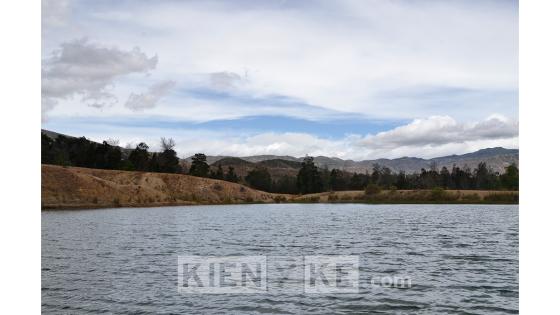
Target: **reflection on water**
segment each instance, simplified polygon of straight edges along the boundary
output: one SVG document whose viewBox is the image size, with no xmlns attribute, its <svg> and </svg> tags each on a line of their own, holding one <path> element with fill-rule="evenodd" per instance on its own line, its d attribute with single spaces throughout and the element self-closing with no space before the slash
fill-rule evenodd
<svg viewBox="0 0 560 315">
<path fill-rule="evenodd" d="M 451 205 L 273 204 L 119 209 L 42 212 L 42 308 L 44 313 L 147 313 L 302 314 L 410 313 L 417 314 L 454 313 L 493 314 L 518 313 L 518 206 Z M 177 260 L 179 255 L 208 256 L 258 256 L 359 255 L 360 292 L 348 294 L 308 294 L 292 292 L 257 294 L 179 294 L 177 287 Z M 372 285 L 387 279 L 410 279 L 411 287 Z"/>
</svg>

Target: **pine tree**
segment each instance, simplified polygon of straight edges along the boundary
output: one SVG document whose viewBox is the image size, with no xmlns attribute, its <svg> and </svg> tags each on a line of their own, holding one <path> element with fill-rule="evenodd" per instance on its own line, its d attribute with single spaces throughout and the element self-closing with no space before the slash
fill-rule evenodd
<svg viewBox="0 0 560 315">
<path fill-rule="evenodd" d="M 297 183 L 298 191 L 303 194 L 321 192 L 323 189 L 323 185 L 320 174 L 317 167 L 313 161 L 313 157 L 305 157 L 297 176 Z"/>
<path fill-rule="evenodd" d="M 206 161 L 206 155 L 202 153 L 196 153 L 192 158 L 192 163 L 189 172 L 190 175 L 201 177 L 208 177 L 209 169 L 209 167 Z"/>
</svg>

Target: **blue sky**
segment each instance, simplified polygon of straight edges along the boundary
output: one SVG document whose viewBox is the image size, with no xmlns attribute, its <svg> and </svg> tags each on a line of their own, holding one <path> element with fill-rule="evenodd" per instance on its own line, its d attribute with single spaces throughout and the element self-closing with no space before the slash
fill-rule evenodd
<svg viewBox="0 0 560 315">
<path fill-rule="evenodd" d="M 42 51 L 42 98 L 43 128 L 74 135 L 83 135 L 94 140 L 118 139 L 123 146 L 145 141 L 156 149 L 159 137 L 174 137 L 179 155 L 186 156 L 197 152 L 239 156 L 256 154 L 303 155 L 323 155 L 355 159 L 409 156 L 430 157 L 439 155 L 464 153 L 491 146 L 518 148 L 518 4 L 514 1 L 261 1 L 101 1 L 43 0 Z"/>
</svg>

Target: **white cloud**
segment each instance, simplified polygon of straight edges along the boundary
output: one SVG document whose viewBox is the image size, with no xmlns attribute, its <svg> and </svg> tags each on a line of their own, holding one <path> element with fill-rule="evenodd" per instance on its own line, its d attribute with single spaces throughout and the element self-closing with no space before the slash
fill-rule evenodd
<svg viewBox="0 0 560 315">
<path fill-rule="evenodd" d="M 446 145 L 450 143 L 465 143 L 469 141 L 500 139 L 517 137 L 518 133 L 518 122 L 511 121 L 501 117 L 492 116 L 480 122 L 472 123 L 460 123 L 448 116 L 433 116 L 426 119 L 416 119 L 409 124 L 387 131 L 372 135 L 367 136 L 359 142 L 365 147 L 385 148 L 394 149 L 403 146 L 429 146 Z"/>
<path fill-rule="evenodd" d="M 70 0 L 42 0 L 42 24 L 43 28 L 48 27 L 58 27 L 66 25 L 66 19 L 69 13 L 70 9 Z"/>
<path fill-rule="evenodd" d="M 140 111 L 145 109 L 154 108 L 159 100 L 165 96 L 175 85 L 175 81 L 164 81 L 155 84 L 149 88 L 147 92 L 139 94 L 131 93 L 126 103 L 125 102 L 125 107 L 129 108 L 135 111 Z"/>
<path fill-rule="evenodd" d="M 300 100 L 305 103 L 337 111 L 358 113 L 372 118 L 408 119 L 433 115 L 452 115 L 461 119 L 479 119 L 493 112 L 514 116 L 517 108 L 516 94 L 518 77 L 517 7 L 515 3 L 496 1 L 483 2 L 459 1 L 344 1 L 295 2 L 245 2 L 233 4 L 227 1 L 182 2 L 168 1 L 89 5 L 85 2 L 75 15 L 80 18 L 80 32 L 69 27 L 46 39 L 56 40 L 63 34 L 89 36 L 113 45 L 140 46 L 148 51 L 158 51 L 158 76 L 163 79 L 176 81 L 178 88 L 188 86 L 191 76 L 198 74 L 211 74 L 210 86 L 221 89 L 236 87 L 246 94 L 255 96 L 280 95 Z M 406 95 L 406 90 L 441 90 L 435 95 Z M 238 85 L 246 69 L 251 75 L 251 80 Z M 229 107 L 226 100 L 214 100 L 216 106 Z M 459 90 L 468 92 L 457 95 L 447 91 Z M 160 107 L 160 114 L 166 115 L 168 107 Z"/>
<path fill-rule="evenodd" d="M 382 158 L 397 158 L 405 156 L 428 158 L 456 154 L 463 154 L 490 147 L 518 148 L 518 122 L 508 120 L 501 120 L 491 117 L 483 121 L 462 124 L 449 117 L 431 117 L 424 119 L 417 119 L 410 123 L 385 132 L 369 135 L 351 135 L 338 139 L 331 139 L 305 133 L 284 132 L 286 133 L 268 132 L 256 134 L 242 134 L 219 131 L 183 129 L 141 128 L 115 127 L 115 129 L 104 129 L 107 134 L 97 134 L 92 138 L 101 140 L 116 134 L 122 135 L 121 143 L 136 143 L 143 141 L 156 146 L 161 136 L 172 137 L 178 142 L 176 148 L 181 156 L 189 156 L 200 151 L 210 155 L 220 155 L 243 156 L 267 154 L 276 155 L 290 155 L 300 157 L 305 155 L 334 157 L 358 160 Z M 503 132 L 496 133 L 491 130 L 505 128 Z"/>
<path fill-rule="evenodd" d="M 42 92 L 43 112 L 49 111 L 61 100 L 70 98 L 79 95 L 84 103 L 91 107 L 100 108 L 116 102 L 116 98 L 110 91 L 117 78 L 134 73 L 143 73 L 155 68 L 158 61 L 157 56 L 149 57 L 137 48 L 127 51 L 95 45 L 85 39 L 79 39 L 62 44 L 60 49 L 44 60 L 42 66 Z"/>
<path fill-rule="evenodd" d="M 221 90 L 226 90 L 234 88 L 244 81 L 239 74 L 232 72 L 223 71 L 221 72 L 217 72 L 209 74 L 211 86 L 216 89 Z"/>
<path fill-rule="evenodd" d="M 257 154 L 325 155 L 356 159 L 410 155 L 423 157 L 467 152 L 490 146 L 517 147 L 518 25 L 517 3 L 508 1 L 378 1 L 335 0 L 331 1 L 243 1 L 234 3 L 230 1 L 74 2 L 44 2 L 43 20 L 59 25 L 43 32 L 43 110 L 53 117 L 110 118 L 138 118 L 147 121 L 156 114 L 158 121 L 191 121 L 200 122 L 263 115 L 296 117 L 314 121 L 359 115 L 365 119 L 403 121 L 420 117 L 428 117 L 382 133 L 350 136 L 340 139 L 329 139 L 310 134 L 267 132 L 257 135 L 235 135 L 204 130 L 155 130 L 148 125 L 134 130 L 113 126 L 115 133 L 106 136 L 136 139 L 141 131 L 146 138 L 153 134 L 175 137 L 182 152 L 204 151 L 210 154 L 250 155 Z M 156 85 L 141 93 L 149 83 L 176 81 L 174 93 L 165 94 L 169 87 Z M 90 37 L 99 44 L 68 39 Z M 159 67 L 148 80 L 140 75 L 155 68 Z M 127 101 L 124 106 L 110 106 L 117 99 Z M 106 47 L 142 47 L 142 49 L 124 50 Z M 483 119 L 493 113 L 509 116 L 511 121 L 499 115 Z M 53 47 L 61 47 L 50 56 Z"/>
</svg>

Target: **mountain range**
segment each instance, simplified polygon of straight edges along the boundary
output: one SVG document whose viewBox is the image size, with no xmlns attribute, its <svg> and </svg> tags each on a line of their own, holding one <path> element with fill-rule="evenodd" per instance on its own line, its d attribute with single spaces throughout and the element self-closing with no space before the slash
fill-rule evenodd
<svg viewBox="0 0 560 315">
<path fill-rule="evenodd" d="M 427 159 L 412 157 L 405 157 L 393 159 L 377 159 L 357 161 L 351 160 L 344 160 L 339 158 L 320 156 L 314 157 L 314 162 L 318 167 L 331 169 L 335 168 L 354 173 L 362 173 L 371 172 L 373 165 L 377 164 L 383 167 L 387 167 L 396 172 L 403 171 L 406 173 L 420 172 L 422 168 L 429 169 L 434 166 L 440 169 L 445 166 L 449 169 L 454 165 L 464 168 L 467 167 L 473 169 L 481 162 L 485 162 L 489 167 L 498 172 L 502 173 L 505 167 L 513 163 L 519 164 L 519 149 L 507 149 L 500 147 L 482 149 L 471 153 L 459 155 L 452 155 Z M 220 156 L 207 156 L 208 163 L 213 165 L 232 166 L 249 166 L 254 163 L 257 166 L 264 163 L 278 166 L 284 166 L 281 168 L 298 168 L 304 157 L 281 156 L 271 155 L 257 155 L 253 156 L 240 157 Z"/>
<path fill-rule="evenodd" d="M 362 173 L 371 172 L 374 164 L 389 168 L 394 172 L 404 171 L 406 173 L 420 172 L 422 168 L 429 169 L 434 166 L 440 169 L 445 166 L 449 169 L 454 165 L 464 168 L 475 169 L 480 162 L 484 162 L 495 171 L 502 173 L 505 167 L 513 163 L 519 164 L 519 150 L 496 147 L 483 149 L 470 153 L 459 155 L 452 155 L 427 159 L 412 157 L 404 157 L 393 159 L 377 159 L 357 161 L 351 160 L 345 160 L 334 157 L 318 156 L 314 157 L 314 162 L 318 167 L 331 169 L 335 168 L 352 173 Z M 255 155 L 242 157 L 222 156 L 207 156 L 207 163 L 214 167 L 220 166 L 225 167 L 231 166 L 243 174 L 248 170 L 258 167 L 265 167 L 274 175 L 298 173 L 297 172 L 304 157 L 269 155 Z M 43 129 L 40 131 L 51 138 L 55 138 L 63 134 Z M 126 155 L 130 149 L 123 149 Z M 190 163 L 190 157 L 183 162 Z"/>
</svg>

